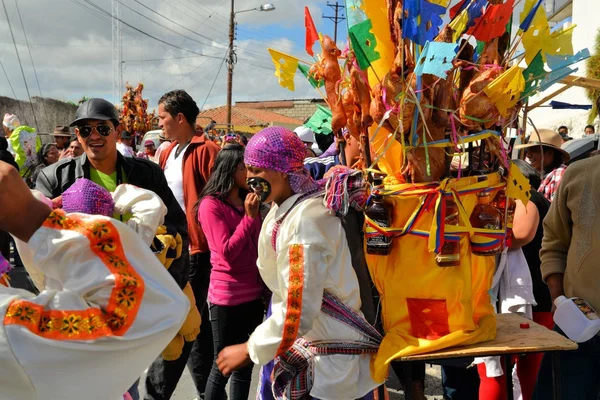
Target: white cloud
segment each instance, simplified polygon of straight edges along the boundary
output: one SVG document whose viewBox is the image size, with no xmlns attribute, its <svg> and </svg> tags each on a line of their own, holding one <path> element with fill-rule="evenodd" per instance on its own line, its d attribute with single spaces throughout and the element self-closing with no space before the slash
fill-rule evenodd
<svg viewBox="0 0 600 400">
<path fill-rule="evenodd" d="M 215 80 L 227 42 L 229 3 L 221 0 L 139 0 L 145 5 L 175 22 L 171 22 L 153 13 L 133 0 L 120 1 L 156 22 L 151 22 L 121 5 L 121 19 L 141 30 L 168 42 L 197 53 L 207 54 L 217 58 L 194 57 L 193 53 L 178 50 L 144 36 L 128 27 L 123 27 L 123 79 L 134 85 L 141 81 L 145 86 L 144 94 L 153 109 L 158 99 L 164 92 L 177 88 L 187 89 L 200 105 L 206 100 L 205 108 L 226 104 L 227 68 L 223 65 L 219 78 Z M 84 96 L 98 96 L 112 100 L 112 72 L 111 21 L 92 7 L 88 1 L 110 13 L 110 0 L 18 0 L 43 95 L 64 100 L 77 100 Z M 296 80 L 297 88 L 293 93 L 279 86 L 266 48 L 270 47 L 306 58 L 302 50 L 290 40 L 260 28 L 265 25 L 278 25 L 303 29 L 303 4 L 294 0 L 269 0 L 278 7 L 272 12 L 250 12 L 237 14 L 238 27 L 236 44 L 238 57 L 234 78 L 234 100 L 249 100 L 314 97 L 319 95 L 299 74 Z M 26 91 L 7 24 L 0 25 L 0 57 L 19 99 L 26 99 Z M 6 2 L 31 95 L 39 95 L 22 28 L 13 2 Z M 258 6 L 263 3 L 255 0 L 236 0 L 236 11 Z M 7 80 L 0 71 L 0 94 L 12 96 Z M 318 25 L 321 12 L 316 1 L 307 2 Z M 214 88 L 207 100 L 208 91 L 214 81 Z M 181 28 L 178 24 L 182 25 L 199 35 Z M 159 27 L 159 23 L 173 31 Z M 140 60 L 161 60 L 140 62 Z"/>
</svg>

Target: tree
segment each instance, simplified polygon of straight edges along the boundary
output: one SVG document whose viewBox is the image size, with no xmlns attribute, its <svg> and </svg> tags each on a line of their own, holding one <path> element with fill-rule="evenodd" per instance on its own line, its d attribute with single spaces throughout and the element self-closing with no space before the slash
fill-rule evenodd
<svg viewBox="0 0 600 400">
<path fill-rule="evenodd" d="M 600 79 L 600 29 L 599 29 L 596 36 L 594 48 L 594 53 L 586 62 L 586 77 L 594 79 Z M 600 90 L 590 88 L 586 90 L 588 99 L 592 102 L 592 107 L 588 119 L 588 123 L 592 123 L 600 114 Z"/>
</svg>

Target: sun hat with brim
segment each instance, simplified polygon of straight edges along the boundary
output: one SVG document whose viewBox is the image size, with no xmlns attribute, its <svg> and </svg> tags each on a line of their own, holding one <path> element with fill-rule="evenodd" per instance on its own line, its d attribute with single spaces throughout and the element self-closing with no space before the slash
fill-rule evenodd
<svg viewBox="0 0 600 400">
<path fill-rule="evenodd" d="M 515 146 L 516 149 L 524 149 L 541 145 L 545 147 L 554 149 L 560 152 L 563 158 L 563 162 L 567 163 L 570 159 L 569 153 L 562 149 L 561 146 L 563 142 L 561 135 L 557 133 L 550 129 L 540 129 L 531 133 L 528 143 Z"/>
<path fill-rule="evenodd" d="M 70 130 L 68 126 L 57 125 L 54 129 L 52 136 L 67 137 L 71 137 Z"/>
<path fill-rule="evenodd" d="M 99 98 L 91 98 L 80 105 L 76 113 L 75 120 L 68 126 L 76 126 L 83 121 L 88 120 L 114 121 L 115 126 L 119 124 L 119 115 L 115 106 L 106 100 Z"/>
</svg>

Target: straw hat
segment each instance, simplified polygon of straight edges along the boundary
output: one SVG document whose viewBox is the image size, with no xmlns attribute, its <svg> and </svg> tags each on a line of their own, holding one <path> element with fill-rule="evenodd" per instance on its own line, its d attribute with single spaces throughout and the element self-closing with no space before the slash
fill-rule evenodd
<svg viewBox="0 0 600 400">
<path fill-rule="evenodd" d="M 67 137 L 71 137 L 70 130 L 68 126 L 58 125 L 56 126 L 55 126 L 52 136 Z"/>
<path fill-rule="evenodd" d="M 515 146 L 516 149 L 523 149 L 540 145 L 545 147 L 554 149 L 560 152 L 562 156 L 565 163 L 569 161 L 570 157 L 569 153 L 562 149 L 561 146 L 563 142 L 561 135 L 557 133 L 550 129 L 540 129 L 536 131 L 532 132 L 529 138 L 528 143 L 520 145 Z"/>
</svg>

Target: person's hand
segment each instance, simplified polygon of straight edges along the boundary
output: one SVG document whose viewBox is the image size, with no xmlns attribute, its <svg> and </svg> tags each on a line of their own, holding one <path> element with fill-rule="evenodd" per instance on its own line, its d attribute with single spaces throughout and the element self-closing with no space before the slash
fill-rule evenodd
<svg viewBox="0 0 600 400">
<path fill-rule="evenodd" d="M 60 153 L 59 160 L 61 160 L 67 158 L 74 157 L 72 148 L 71 150 L 70 148 L 63 150 Z"/>
<path fill-rule="evenodd" d="M 329 179 L 336 171 L 345 172 L 349 171 L 350 169 L 349 167 L 342 165 L 337 165 L 332 167 L 324 174 L 323 178 L 325 179 Z"/>
<path fill-rule="evenodd" d="M 51 200 L 53 209 L 61 209 L 62 207 L 62 195 Z"/>
<path fill-rule="evenodd" d="M 30 190 L 20 176 L 19 172 L 11 165 L 0 161 L 0 229 L 9 232 L 22 241 L 27 242 L 48 216 L 51 211 L 47 205 L 35 199 Z"/>
<path fill-rule="evenodd" d="M 259 214 L 260 206 L 260 200 L 258 196 L 254 193 L 249 193 L 246 197 L 244 204 L 245 210 L 246 215 L 251 218 L 257 218 L 255 217 Z"/>
<path fill-rule="evenodd" d="M 248 365 L 252 362 L 249 355 L 246 342 L 241 344 L 226 347 L 219 353 L 216 361 L 219 369 L 223 375 L 227 377 L 234 371 L 242 368 Z"/>
<path fill-rule="evenodd" d="M 552 306 L 551 311 L 553 315 L 556 309 L 554 303 L 555 299 L 560 296 L 564 294 L 564 288 L 563 281 L 564 275 L 559 273 L 549 275 L 546 279 L 546 283 L 548 287 L 550 294 L 552 302 Z"/>
</svg>

